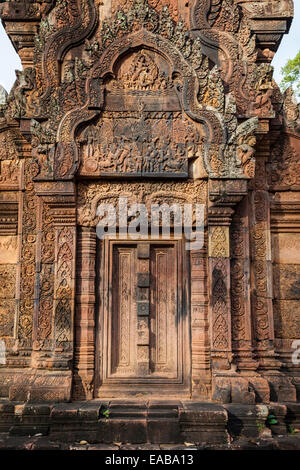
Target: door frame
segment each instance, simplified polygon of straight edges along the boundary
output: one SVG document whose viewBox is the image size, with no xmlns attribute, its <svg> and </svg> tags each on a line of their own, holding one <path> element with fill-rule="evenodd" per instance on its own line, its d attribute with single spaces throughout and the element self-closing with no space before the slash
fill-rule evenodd
<svg viewBox="0 0 300 470">
<path fill-rule="evenodd" d="M 168 239 L 154 239 L 150 238 L 146 240 L 124 240 L 116 238 L 112 239 L 98 240 L 97 246 L 96 281 L 96 323 L 95 388 L 95 398 L 106 397 L 114 398 L 123 397 L 149 396 L 162 395 L 188 398 L 191 394 L 192 369 L 191 364 L 191 331 L 190 270 L 189 253 L 184 246 L 185 240 L 172 238 Z M 106 374 L 108 361 L 108 334 L 111 334 L 109 327 L 109 316 L 112 312 L 110 285 L 111 271 L 110 260 L 112 256 L 114 245 L 136 245 L 140 243 L 148 243 L 152 245 L 167 245 L 174 244 L 177 252 L 177 295 L 179 328 L 178 335 L 178 363 L 182 366 L 176 379 L 159 378 L 153 378 L 149 384 L 149 378 L 125 378 L 124 380 L 108 378 Z"/>
</svg>

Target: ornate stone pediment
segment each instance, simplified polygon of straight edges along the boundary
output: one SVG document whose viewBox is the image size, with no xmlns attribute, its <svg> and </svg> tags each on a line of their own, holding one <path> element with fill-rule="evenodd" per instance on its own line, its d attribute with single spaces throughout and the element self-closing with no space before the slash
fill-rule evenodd
<svg viewBox="0 0 300 470">
<path fill-rule="evenodd" d="M 199 9 L 186 8 L 183 2 L 135 0 L 118 3 L 112 0 L 110 9 L 91 0 L 73 1 L 56 4 L 41 25 L 36 41 L 36 62 L 40 62 L 40 68 L 25 68 L 24 74 L 20 75 L 11 97 L 12 115 L 23 122 L 23 135 L 33 134 L 33 169 L 38 180 L 72 180 L 75 175 L 95 177 L 130 175 L 140 177 L 165 176 L 205 178 L 249 178 L 253 172 L 254 161 L 252 149 L 246 152 L 253 171 L 245 170 L 244 157 L 238 148 L 241 144 L 231 138 L 237 134 L 238 121 L 229 122 L 225 102 L 233 88 L 225 89 L 218 69 L 206 57 L 203 37 L 210 36 L 208 24 L 200 26 L 206 33 L 198 36 L 198 22 L 189 15 L 196 16 Z M 203 14 L 210 8 L 210 27 L 225 21 L 229 2 L 203 2 Z M 248 61 L 255 60 L 253 53 L 255 45 L 248 29 L 236 42 L 244 44 L 234 48 L 234 57 L 240 58 L 238 51 L 242 48 Z M 255 109 L 249 116 L 260 113 L 261 104 L 268 112 L 271 98 L 261 93 Z M 109 150 L 102 136 L 105 126 L 113 127 L 114 139 Z M 94 142 L 95 131 L 103 143 L 91 154 L 91 145 L 87 143 L 87 138 Z M 121 113 L 128 118 L 129 134 L 122 138 L 124 118 L 116 114 L 108 117 L 108 113 Z M 34 115 L 36 120 L 30 130 L 29 120 Z M 233 11 L 235 16 L 238 7 L 235 3 Z M 239 93 L 235 98 L 240 108 Z M 99 129 L 86 130 L 91 125 Z M 190 134 L 195 138 L 190 146 Z M 153 126 L 158 118 L 161 124 Z M 184 136 L 183 127 L 189 136 Z"/>
<path fill-rule="evenodd" d="M 176 90 L 176 81 L 172 77 L 172 71 L 169 63 L 159 54 L 143 47 L 136 51 L 131 52 L 117 61 L 114 67 L 114 76 L 106 78 L 103 106 L 104 110 L 98 122 L 87 127 L 81 132 L 77 140 L 80 144 L 80 161 L 79 176 L 86 176 L 167 177 L 186 178 L 189 174 L 189 160 L 203 158 L 203 144 L 205 132 L 202 126 L 192 121 L 182 112 L 180 100 Z"/>
</svg>

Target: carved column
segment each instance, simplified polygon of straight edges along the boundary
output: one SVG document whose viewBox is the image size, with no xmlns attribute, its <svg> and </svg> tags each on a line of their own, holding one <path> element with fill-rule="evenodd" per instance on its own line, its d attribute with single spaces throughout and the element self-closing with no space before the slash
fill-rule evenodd
<svg viewBox="0 0 300 470">
<path fill-rule="evenodd" d="M 250 195 L 251 207 L 250 226 L 251 254 L 252 258 L 251 289 L 252 312 L 254 320 L 254 330 L 256 358 L 259 363 L 259 371 L 264 378 L 266 378 L 271 385 L 271 401 L 276 401 L 280 399 L 291 401 L 296 401 L 296 390 L 291 379 L 287 379 L 280 370 L 282 365 L 275 351 L 274 338 L 273 293 L 273 273 L 271 247 L 270 199 L 267 182 L 266 169 L 266 164 L 270 154 L 270 145 L 269 138 L 264 136 L 257 150 L 257 168 L 255 178 L 251 184 L 251 190 Z"/>
<path fill-rule="evenodd" d="M 30 162 L 26 159 L 24 167 L 24 193 L 22 199 L 22 206 L 20 211 L 21 231 L 20 242 L 21 240 L 20 266 L 18 267 L 20 283 L 16 296 L 17 304 L 17 320 L 16 331 L 19 344 L 18 347 L 19 351 L 25 351 L 20 355 L 29 356 L 32 348 L 32 334 L 33 322 L 34 300 L 35 272 L 35 267 L 36 261 L 35 257 L 36 247 L 36 208 L 37 200 L 34 189 L 34 185 L 31 180 L 31 173 Z"/>
<path fill-rule="evenodd" d="M 40 369 L 50 367 L 52 362 L 53 340 L 53 304 L 54 282 L 54 275 L 55 235 L 53 225 L 53 219 L 50 206 L 53 198 L 47 194 L 49 189 L 47 184 L 38 184 L 36 190 L 38 195 L 37 210 L 36 260 L 36 268 L 35 299 L 34 311 L 33 334 L 33 344 L 32 363 L 33 367 Z"/>
<path fill-rule="evenodd" d="M 75 321 L 75 341 L 74 374 L 73 395 L 73 399 L 93 399 L 93 385 L 95 361 L 95 282 L 96 273 L 95 271 L 96 257 L 96 232 L 95 227 L 81 227 L 78 234 L 78 241 L 77 278 L 76 308 Z"/>
<path fill-rule="evenodd" d="M 206 400 L 210 398 L 211 388 L 210 353 L 209 326 L 208 315 L 207 268 L 207 253 L 204 249 L 200 251 L 191 251 L 191 312 L 192 346 L 192 396 Z"/>
<path fill-rule="evenodd" d="M 71 395 L 73 349 L 73 343 L 75 292 L 76 226 L 75 187 L 72 182 L 42 183 L 36 183 L 35 188 L 38 196 L 37 211 L 36 263 L 35 304 L 33 328 L 33 350 L 31 374 L 25 387 L 31 399 L 51 401 L 63 401 L 70 400 Z"/>
<path fill-rule="evenodd" d="M 25 181 L 27 186 L 29 176 L 27 163 L 25 168 L 26 158 L 29 152 L 28 146 L 24 145 L 24 159 L 19 161 L 19 154 L 24 144 L 17 133 L 11 134 L 8 130 L 8 124 L 3 117 L 4 102 L 3 97 L 0 106 L 0 347 L 1 351 L 0 370 L 0 396 L 9 396 L 9 391 L 16 378 L 21 367 L 26 367 L 30 360 L 30 340 L 32 313 L 31 302 L 25 305 L 23 292 L 24 284 L 20 290 L 20 271 L 24 272 L 25 262 L 29 272 L 34 272 L 34 253 L 30 248 L 34 242 L 34 236 L 30 236 L 34 230 L 34 224 L 29 227 L 29 221 L 25 214 L 31 198 L 24 189 Z M 23 237 L 30 243 L 27 253 L 27 259 L 21 258 L 21 245 Z M 31 293 L 32 275 L 29 282 L 26 286 Z M 26 300 L 31 300 L 30 294 Z M 21 326 L 19 320 L 23 321 Z M 22 235 L 22 227 L 24 231 Z"/>
<path fill-rule="evenodd" d="M 211 347 L 212 363 L 213 369 L 220 370 L 228 370 L 232 361 L 231 328 L 230 270 L 230 227 L 236 204 L 247 194 L 247 180 L 223 180 L 210 180 L 209 185 L 209 196 L 210 200 L 208 214 L 208 241 L 209 271 L 210 287 L 209 291 L 210 299 L 210 311 Z"/>
<path fill-rule="evenodd" d="M 210 288 L 210 314 L 212 370 L 213 376 L 213 399 L 221 402 L 255 403 L 255 395 L 249 386 L 249 377 L 244 377 L 236 372 L 236 366 L 233 362 L 232 339 L 232 326 L 236 320 L 235 316 L 231 317 L 235 307 L 231 300 L 231 281 L 234 271 L 231 275 L 231 260 L 230 233 L 233 214 L 236 204 L 247 195 L 247 180 L 227 180 L 219 181 L 210 181 L 210 199 L 213 204 L 209 207 L 209 266 Z M 250 329 L 249 320 L 247 326 Z"/>
<path fill-rule="evenodd" d="M 250 246 L 249 233 L 250 229 L 249 220 L 249 201 L 247 195 L 237 207 L 236 213 L 234 215 L 231 230 L 231 302 L 232 336 L 233 362 L 237 367 L 239 374 L 249 382 L 249 390 L 254 391 L 256 401 L 267 403 L 270 399 L 270 389 L 267 381 L 259 375 L 257 371 L 259 364 L 254 357 L 253 319 L 252 316 L 250 287 L 251 279 Z"/>
<path fill-rule="evenodd" d="M 269 154 L 269 143 L 268 139 L 265 135 L 263 140 L 260 144 L 256 156 L 256 175 L 250 186 L 251 190 L 249 194 L 250 204 L 250 233 L 252 270 L 251 275 L 251 299 L 254 322 L 254 335 L 256 346 L 256 356 L 259 363 L 260 370 L 277 370 L 280 366 L 276 360 L 274 350 L 274 330 L 272 304 L 272 272 L 271 251 L 270 228 L 270 204 L 266 181 L 266 160 Z"/>
<path fill-rule="evenodd" d="M 234 216 L 231 231 L 231 303 L 232 325 L 232 344 L 234 356 L 234 361 L 237 365 L 238 370 L 242 373 L 248 374 L 257 369 L 258 363 L 253 360 L 252 329 L 250 292 L 250 268 L 249 235 L 249 218 L 248 214 L 249 208 L 248 199 L 246 196 L 238 206 Z"/>
<path fill-rule="evenodd" d="M 222 370 L 226 370 L 230 369 L 232 355 L 231 350 L 231 315 L 230 292 L 230 258 L 229 235 L 229 228 L 233 211 L 229 208 L 223 208 L 215 207 L 209 209 L 209 265 L 210 287 L 210 309 L 211 331 L 211 349 L 212 365 L 214 369 Z"/>
<path fill-rule="evenodd" d="M 54 366 L 69 369 L 73 358 L 73 345 L 74 341 L 73 334 L 75 295 L 75 271 L 76 249 L 76 209 L 74 196 L 69 196 L 57 197 L 53 205 L 53 221 L 55 233 L 55 250 L 54 291 L 54 339 L 55 345 Z"/>
<path fill-rule="evenodd" d="M 36 191 L 39 197 L 37 212 L 37 248 L 36 252 L 37 266 L 37 274 L 35 292 L 35 316 L 33 337 L 35 354 L 33 363 L 34 367 L 42 367 L 66 369 L 70 369 L 70 361 L 73 357 L 73 319 L 74 315 L 76 240 L 76 211 L 74 185 L 68 182 L 54 183 L 44 182 L 46 183 L 36 183 Z M 44 355 L 43 351 L 51 351 L 51 355 Z"/>
</svg>

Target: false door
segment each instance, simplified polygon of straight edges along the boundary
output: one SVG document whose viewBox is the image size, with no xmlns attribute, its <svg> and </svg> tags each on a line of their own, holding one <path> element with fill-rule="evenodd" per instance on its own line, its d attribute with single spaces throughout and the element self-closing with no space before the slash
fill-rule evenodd
<svg viewBox="0 0 300 470">
<path fill-rule="evenodd" d="M 169 394 L 188 393 L 189 350 L 187 285 L 184 281 L 185 264 L 181 242 L 175 240 L 168 242 L 130 242 L 106 241 L 101 247 L 100 282 L 99 301 L 100 305 L 99 326 L 98 396 L 117 397 L 121 395 L 135 396 L 149 394 Z"/>
</svg>

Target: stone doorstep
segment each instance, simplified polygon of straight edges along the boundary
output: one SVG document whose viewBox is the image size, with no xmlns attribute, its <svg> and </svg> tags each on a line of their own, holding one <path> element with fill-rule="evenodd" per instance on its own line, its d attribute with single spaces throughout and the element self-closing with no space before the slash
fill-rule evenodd
<svg viewBox="0 0 300 470">
<path fill-rule="evenodd" d="M 238 436 L 259 437 L 263 430 L 268 414 L 275 414 L 278 423 L 266 430 L 273 436 L 286 434 L 292 430 L 297 431 L 300 427 L 300 403 L 282 404 L 276 403 L 265 405 L 222 405 L 214 403 L 201 403 L 193 401 L 172 402 L 166 401 L 106 401 L 102 402 L 98 401 L 51 404 L 28 404 L 12 403 L 5 400 L 0 401 L 0 432 L 8 433 L 12 436 L 33 436 L 40 433 L 54 441 L 73 442 L 84 440 L 93 444 L 99 443 L 108 444 L 115 442 L 129 443 L 135 445 L 147 443 L 156 444 L 174 444 L 188 442 L 209 445 L 228 445 L 230 440 Z"/>
</svg>

